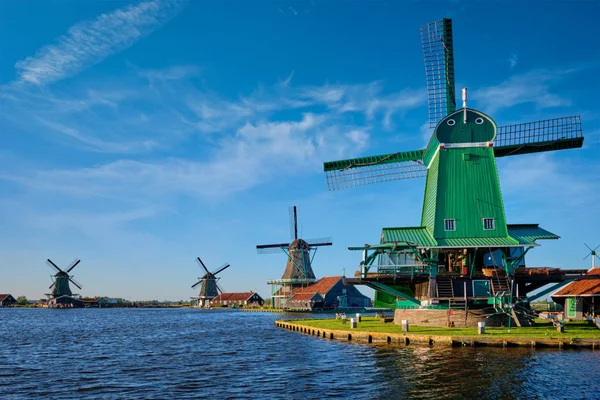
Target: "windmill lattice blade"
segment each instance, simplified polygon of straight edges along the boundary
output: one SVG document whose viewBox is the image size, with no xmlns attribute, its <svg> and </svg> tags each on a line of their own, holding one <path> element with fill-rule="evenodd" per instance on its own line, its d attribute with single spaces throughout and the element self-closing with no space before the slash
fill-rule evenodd
<svg viewBox="0 0 600 400">
<path fill-rule="evenodd" d="M 49 259 L 47 259 L 47 264 L 54 268 L 59 272 L 63 272 L 56 264 Z"/>
<path fill-rule="evenodd" d="M 296 206 L 288 207 L 289 215 L 290 233 L 290 237 L 291 241 L 292 241 L 298 238 L 297 221 Z"/>
<path fill-rule="evenodd" d="M 228 263 L 224 263 L 217 271 L 213 272 L 213 275 L 216 275 L 229 267 L 231 265 Z"/>
<path fill-rule="evenodd" d="M 56 284 L 56 282 L 53 282 L 49 287 L 49 289 L 52 289 Z"/>
<path fill-rule="evenodd" d="M 200 258 L 201 257 L 197 257 L 197 259 L 201 265 L 207 273 L 210 273 L 206 266 L 205 265 Z"/>
<path fill-rule="evenodd" d="M 195 288 L 197 286 L 202 283 L 203 279 L 200 279 L 198 282 L 191 286 L 191 288 Z"/>
<path fill-rule="evenodd" d="M 356 187 L 383 182 L 399 180 L 425 177 L 427 169 L 423 164 L 417 161 L 408 161 L 389 164 L 380 164 L 369 166 L 364 166 L 340 170 L 334 170 L 326 171 L 327 183 L 330 191 Z"/>
<path fill-rule="evenodd" d="M 275 248 L 279 249 L 282 248 L 287 248 L 289 247 L 291 243 L 280 243 L 276 244 L 258 245 L 256 246 L 257 250 Z"/>
<path fill-rule="evenodd" d="M 304 240 L 311 246 L 329 246 L 333 244 L 332 242 L 332 238 L 330 237 L 325 237 L 327 238 L 310 239 Z"/>
<path fill-rule="evenodd" d="M 583 143 L 582 127 L 581 123 L 580 116 L 570 116 L 558 118 L 510 125 L 498 127 L 498 131 L 494 146 L 494 153 L 496 157 L 524 154 L 581 147 Z"/>
<path fill-rule="evenodd" d="M 424 58 L 428 96 L 429 122 L 429 127 L 434 128 L 441 119 L 456 109 L 455 90 L 454 61 L 452 22 L 450 19 L 444 19 L 421 26 L 421 35 Z"/>
<path fill-rule="evenodd" d="M 82 261 L 80 260 L 78 260 L 72 264 L 65 272 L 69 273 L 71 271 Z"/>
<path fill-rule="evenodd" d="M 586 260 L 591 254 L 592 253 L 588 253 L 583 259 L 584 260 Z"/>
<path fill-rule="evenodd" d="M 275 247 L 257 248 L 257 253 L 260 254 L 270 254 L 283 253 L 282 249 L 286 249 L 289 247 L 289 243 L 287 246 Z"/>
<path fill-rule="evenodd" d="M 596 246 L 592 251 L 596 251 L 599 247 L 600 249 L 600 245 Z"/>
<path fill-rule="evenodd" d="M 71 277 L 69 277 L 69 281 L 79 288 L 80 290 L 82 289 L 82 285 L 76 281 Z"/>
<path fill-rule="evenodd" d="M 217 283 L 215 281 L 215 284 L 217 288 L 217 290 L 220 291 L 218 292 L 222 294 L 224 291 L 221 286 Z"/>
</svg>

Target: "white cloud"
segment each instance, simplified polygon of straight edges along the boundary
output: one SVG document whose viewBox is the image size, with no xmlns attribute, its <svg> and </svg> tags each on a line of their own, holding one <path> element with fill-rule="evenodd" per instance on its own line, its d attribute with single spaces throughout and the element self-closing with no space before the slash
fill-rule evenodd
<svg viewBox="0 0 600 400">
<path fill-rule="evenodd" d="M 202 162 L 173 158 L 152 162 L 124 159 L 89 168 L 39 170 L 19 175 L 14 173 L 0 174 L 0 179 L 9 179 L 27 186 L 30 190 L 57 192 L 80 197 L 109 197 L 141 201 L 167 196 L 188 195 L 201 198 L 220 197 L 252 188 L 274 177 L 299 175 L 319 172 L 324 159 L 358 154 L 367 144 L 369 136 L 367 132 L 357 129 L 347 129 L 343 126 L 328 124 L 327 118 L 307 113 L 298 121 L 248 123 L 237 130 L 235 136 L 224 138 L 208 160 Z"/>
<path fill-rule="evenodd" d="M 100 15 L 95 20 L 80 22 L 70 27 L 67 34 L 58 38 L 57 43 L 52 45 L 48 45 L 38 50 L 35 55 L 18 62 L 16 66 L 19 75 L 18 82 L 39 85 L 46 85 L 77 73 L 82 70 L 98 63 L 107 57 L 128 48 L 144 36 L 152 32 L 175 15 L 180 8 L 182 2 L 178 0 L 151 0 L 116 10 L 110 13 Z"/>
<path fill-rule="evenodd" d="M 593 204 L 600 200 L 597 189 L 597 177 L 600 173 L 600 169 L 595 166 L 591 166 L 575 159 L 569 159 L 567 154 L 558 154 L 554 152 L 514 156 L 498 159 L 499 169 L 504 198 L 513 199 L 510 201 L 531 202 L 538 206 L 545 201 L 552 204 L 560 203 L 564 206 L 578 207 Z"/>
<path fill-rule="evenodd" d="M 568 106 L 572 105 L 570 99 L 555 94 L 551 92 L 551 88 L 567 71 L 534 70 L 527 73 L 514 75 L 503 82 L 497 85 L 479 88 L 475 92 L 473 96 L 477 101 L 479 108 L 488 113 L 493 113 L 501 109 L 509 108 L 521 104 L 533 104 L 539 109 L 543 109 L 555 107 Z"/>
<path fill-rule="evenodd" d="M 514 53 L 512 53 L 509 58 L 508 61 L 509 65 L 511 69 L 515 67 L 518 63 L 519 59 L 518 60 L 518 55 Z"/>
</svg>

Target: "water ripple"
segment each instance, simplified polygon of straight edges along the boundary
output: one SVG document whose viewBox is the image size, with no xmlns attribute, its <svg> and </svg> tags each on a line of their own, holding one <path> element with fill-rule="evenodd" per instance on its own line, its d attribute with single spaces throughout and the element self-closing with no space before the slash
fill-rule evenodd
<svg viewBox="0 0 600 400">
<path fill-rule="evenodd" d="M 96 309 L 78 310 L 0 309 L 0 396 L 3 400 L 42 397 L 53 399 L 163 399 L 168 398 L 283 399 L 332 398 L 374 399 L 425 399 L 470 398 L 493 399 L 600 398 L 600 391 L 594 383 L 600 376 L 600 352 L 582 351 L 547 351 L 524 349 L 499 349 L 368 346 L 323 340 L 275 328 L 272 322 L 282 316 L 264 313 L 242 313 L 234 310 L 150 309 Z"/>
</svg>

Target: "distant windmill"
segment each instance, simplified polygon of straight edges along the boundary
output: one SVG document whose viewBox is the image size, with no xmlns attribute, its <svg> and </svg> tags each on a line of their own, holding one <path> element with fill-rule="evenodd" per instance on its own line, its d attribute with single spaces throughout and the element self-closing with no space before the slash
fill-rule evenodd
<svg viewBox="0 0 600 400">
<path fill-rule="evenodd" d="M 297 208 L 294 206 L 289 208 L 290 218 L 290 230 L 291 242 L 273 244 L 257 245 L 256 247 L 259 254 L 277 253 L 282 252 L 286 254 L 288 259 L 286 264 L 286 268 L 281 279 L 266 282 L 273 286 L 273 304 L 275 308 L 281 308 L 286 297 L 290 295 L 295 288 L 305 286 L 317 281 L 312 268 L 312 263 L 317 248 L 321 246 L 332 246 L 332 238 L 311 239 L 305 240 L 298 237 Z"/>
<path fill-rule="evenodd" d="M 54 262 L 47 258 L 47 264 L 58 272 L 53 276 L 54 282 L 48 287 L 53 291 L 47 295 L 49 298 L 48 307 L 53 308 L 62 308 L 83 307 L 83 302 L 80 300 L 73 297 L 73 294 L 70 288 L 69 281 L 81 290 L 82 289 L 82 285 L 73 279 L 73 275 L 68 274 L 79 264 L 81 260 L 77 260 L 71 264 L 71 266 L 65 270 L 60 269 Z"/>
<path fill-rule="evenodd" d="M 595 268 L 595 260 L 597 256 L 599 260 L 600 258 L 596 250 L 599 248 L 600 248 L 600 245 L 596 246 L 594 249 L 590 248 L 587 244 L 584 243 L 584 245 L 591 251 L 582 259 L 584 260 L 588 258 L 591 254 L 591 267 L 592 269 Z"/>
<path fill-rule="evenodd" d="M 201 259 L 197 256 L 197 260 L 206 273 L 191 287 L 194 288 L 201 284 L 198 297 L 194 298 L 198 300 L 198 306 L 203 307 L 208 306 L 210 301 L 219 295 L 223 291 L 217 282 L 220 278 L 215 276 L 230 266 L 230 263 L 226 263 L 213 272 L 209 271 Z"/>
</svg>

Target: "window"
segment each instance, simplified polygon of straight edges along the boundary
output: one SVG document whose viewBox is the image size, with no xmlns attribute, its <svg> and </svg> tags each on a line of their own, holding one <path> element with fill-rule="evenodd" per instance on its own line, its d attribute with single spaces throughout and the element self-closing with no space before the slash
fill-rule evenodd
<svg viewBox="0 0 600 400">
<path fill-rule="evenodd" d="M 444 227 L 445 231 L 455 231 L 455 219 L 445 219 L 444 222 Z"/>
<path fill-rule="evenodd" d="M 495 225 L 494 218 L 484 218 L 483 221 L 484 230 L 495 230 Z"/>
</svg>

